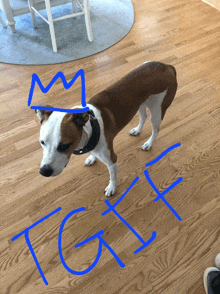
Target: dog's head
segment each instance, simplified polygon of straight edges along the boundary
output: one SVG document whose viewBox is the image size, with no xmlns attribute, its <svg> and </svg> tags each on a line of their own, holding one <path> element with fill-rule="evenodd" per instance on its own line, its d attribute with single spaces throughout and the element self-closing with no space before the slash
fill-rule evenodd
<svg viewBox="0 0 220 294">
<path fill-rule="evenodd" d="M 41 175 L 48 177 L 52 176 L 56 176 L 60 174 L 69 161 L 71 155 L 75 149 L 76 149 L 80 142 L 82 135 L 83 126 L 85 125 L 89 118 L 88 112 L 82 113 L 67 113 L 55 111 L 36 110 L 37 115 L 40 120 L 41 124 L 40 135 L 40 143 L 43 149 L 43 158 L 41 164 L 40 171 Z"/>
</svg>

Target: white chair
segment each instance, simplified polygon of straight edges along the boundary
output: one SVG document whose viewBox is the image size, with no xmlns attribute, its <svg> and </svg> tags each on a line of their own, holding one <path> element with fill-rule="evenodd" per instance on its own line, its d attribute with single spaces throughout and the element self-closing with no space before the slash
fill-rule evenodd
<svg viewBox="0 0 220 294">
<path fill-rule="evenodd" d="M 6 28 L 7 27 L 2 18 L 1 17 L 0 15 L 0 22 L 3 26 L 4 27 Z"/>
<path fill-rule="evenodd" d="M 53 50 L 55 52 L 57 52 L 57 46 L 56 42 L 54 26 L 53 22 L 69 18 L 76 17 L 80 15 L 84 15 L 85 17 L 85 21 L 88 38 L 91 43 L 93 40 L 92 30 L 91 26 L 90 17 L 89 4 L 89 0 L 83 0 L 83 4 L 80 3 L 79 0 L 73 0 L 67 2 L 71 2 L 72 2 L 73 8 L 73 13 L 69 15 L 67 15 L 53 19 L 52 15 L 51 6 L 55 6 L 63 4 L 61 0 L 44 0 L 48 17 L 48 19 L 43 16 L 36 7 L 35 3 L 43 0 L 28 0 L 29 4 L 29 8 L 31 13 L 34 27 L 36 27 L 36 22 L 35 13 L 37 13 L 44 21 L 48 23 L 50 32 Z M 80 11 L 81 12 L 76 12 L 76 4 L 78 4 Z M 58 2 L 52 5 L 51 4 L 52 1 L 56 2 Z M 64 0 L 65 3 L 68 1 Z"/>
<path fill-rule="evenodd" d="M 15 28 L 15 23 L 14 17 L 25 14 L 30 12 L 28 5 L 28 2 L 25 0 L 0 0 L 0 8 L 3 12 L 5 15 L 7 23 L 10 27 L 13 33 L 16 31 Z"/>
</svg>

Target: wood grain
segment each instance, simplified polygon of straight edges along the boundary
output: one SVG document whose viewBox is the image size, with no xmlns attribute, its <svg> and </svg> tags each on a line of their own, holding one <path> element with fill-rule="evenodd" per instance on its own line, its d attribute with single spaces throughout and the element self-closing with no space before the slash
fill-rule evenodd
<svg viewBox="0 0 220 294">
<path fill-rule="evenodd" d="M 39 66 L 23 66 L 0 64 L 0 203 L 0 294 L 73 294 L 91 293 L 97 294 L 204 294 L 202 277 L 205 269 L 214 264 L 214 258 L 219 252 L 220 223 L 219 219 L 220 209 L 220 134 L 220 59 L 219 55 L 220 35 L 220 16 L 219 11 L 199 0 L 134 0 L 135 22 L 129 34 L 118 43 L 105 51 L 87 58 L 62 64 Z M 44 178 L 39 173 L 42 152 L 39 142 L 39 122 L 34 112 L 26 106 L 33 72 L 38 74 L 45 87 L 58 71 L 62 71 L 69 82 L 80 68 L 85 70 L 87 99 L 110 85 L 136 66 L 147 60 L 154 60 L 170 63 L 176 67 L 179 87 L 173 103 L 166 113 L 159 135 L 151 151 L 145 152 L 139 148 L 152 133 L 149 120 L 138 137 L 129 137 L 129 130 L 138 124 L 138 114 L 132 121 L 115 139 L 115 151 L 118 156 L 119 168 L 119 183 L 116 195 L 109 200 L 114 204 L 138 175 L 139 180 L 116 208 L 119 213 L 137 232 L 146 242 L 151 236 L 153 231 L 157 232 L 157 238 L 137 255 L 133 252 L 142 245 L 133 233 L 111 212 L 103 217 L 101 213 L 107 209 L 103 192 L 109 180 L 107 168 L 99 162 L 90 167 L 83 166 L 86 156 L 73 156 L 69 164 L 60 176 L 55 178 Z M 63 255 L 68 266 L 77 271 L 85 270 L 92 264 L 97 254 L 98 246 L 97 239 L 77 249 L 73 246 L 103 229 L 103 237 L 126 266 L 122 269 L 108 250 L 104 246 L 100 260 L 94 269 L 86 275 L 73 275 L 62 266 L 58 251 L 58 236 L 61 223 L 68 212 L 81 207 L 86 207 L 86 211 L 74 215 L 66 223 L 62 238 Z M 78 80 L 70 90 L 64 90 L 62 83 L 59 79 L 47 94 L 42 94 L 37 86 L 34 92 L 33 105 L 43 103 L 58 107 L 69 108 L 80 102 L 81 84 Z M 145 164 L 161 154 L 165 149 L 178 142 L 182 145 L 168 154 L 159 162 L 148 168 L 149 174 L 161 193 L 180 177 L 184 180 L 164 197 L 181 217 L 180 222 L 161 200 L 154 202 L 156 195 L 144 176 Z M 12 237 L 59 207 L 63 209 L 32 229 L 29 234 L 31 242 L 49 285 L 45 285 L 37 269 L 23 236 L 12 242 Z"/>
</svg>

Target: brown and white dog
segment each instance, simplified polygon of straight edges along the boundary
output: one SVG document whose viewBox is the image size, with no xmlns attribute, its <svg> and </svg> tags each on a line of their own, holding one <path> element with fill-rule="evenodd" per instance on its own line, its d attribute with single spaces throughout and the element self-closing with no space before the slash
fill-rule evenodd
<svg viewBox="0 0 220 294">
<path fill-rule="evenodd" d="M 88 153 L 89 155 L 85 162 L 86 165 L 93 165 L 97 158 L 108 166 L 110 177 L 110 181 L 105 190 L 105 195 L 110 196 L 114 194 L 117 186 L 117 173 L 118 169 L 117 156 L 114 152 L 113 147 L 113 141 L 115 137 L 131 120 L 138 111 L 140 117 L 140 121 L 137 127 L 131 130 L 130 134 L 135 136 L 139 134 L 147 118 L 146 107 L 150 109 L 150 119 L 152 127 L 152 136 L 140 147 L 144 150 L 150 150 L 151 147 L 158 134 L 160 125 L 167 109 L 171 105 L 177 90 L 176 70 L 172 65 L 168 65 L 158 62 L 146 62 L 133 70 L 117 82 L 105 90 L 92 97 L 87 104 L 90 111 L 82 113 L 67 113 L 54 111 L 36 110 L 38 116 L 42 124 L 40 132 L 40 142 L 43 148 L 43 158 L 41 164 L 40 173 L 46 177 L 59 175 L 63 170 L 69 161 L 71 154 L 79 154 Z"/>
</svg>

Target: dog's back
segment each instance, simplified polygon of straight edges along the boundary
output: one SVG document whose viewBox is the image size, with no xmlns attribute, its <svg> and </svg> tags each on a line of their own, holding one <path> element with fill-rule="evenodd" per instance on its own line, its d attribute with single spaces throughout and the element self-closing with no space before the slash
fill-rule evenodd
<svg viewBox="0 0 220 294">
<path fill-rule="evenodd" d="M 159 62 L 147 62 L 136 68 L 123 77 L 123 78 L 112 85 L 105 90 L 92 97 L 88 102 L 98 108 L 102 112 L 102 116 L 108 125 L 109 119 L 115 123 L 110 127 L 113 133 L 117 134 L 131 120 L 138 110 L 141 104 L 145 102 L 149 96 L 161 93 L 172 87 L 172 91 L 177 88 L 176 71 L 173 66 L 164 64 Z M 169 102 L 164 105 L 167 106 Z"/>
</svg>

